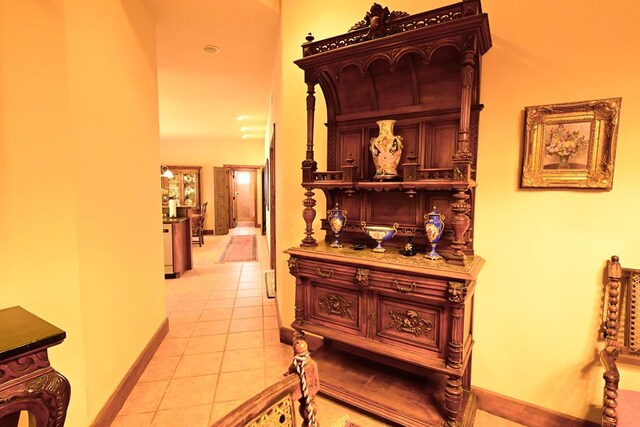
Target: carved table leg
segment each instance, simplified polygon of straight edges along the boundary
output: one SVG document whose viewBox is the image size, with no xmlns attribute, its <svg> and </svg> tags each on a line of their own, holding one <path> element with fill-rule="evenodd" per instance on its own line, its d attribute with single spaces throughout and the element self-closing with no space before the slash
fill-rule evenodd
<svg viewBox="0 0 640 427">
<path fill-rule="evenodd" d="M 0 364 L 0 426 L 12 426 L 11 422 L 19 412 L 24 410 L 30 412 L 35 419 L 36 427 L 63 427 L 70 398 L 70 384 L 66 378 L 49 366 L 46 349 L 38 352 L 19 357 Z"/>
<path fill-rule="evenodd" d="M 446 417 L 444 425 L 447 427 L 457 427 L 460 425 L 457 419 L 462 407 L 463 395 L 463 391 L 461 378 L 457 376 L 449 375 L 445 387 L 445 407 Z"/>
</svg>

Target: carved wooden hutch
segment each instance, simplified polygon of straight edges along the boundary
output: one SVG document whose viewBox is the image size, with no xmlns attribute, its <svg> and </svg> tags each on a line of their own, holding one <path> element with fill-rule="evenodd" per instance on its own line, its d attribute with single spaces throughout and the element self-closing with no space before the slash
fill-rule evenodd
<svg viewBox="0 0 640 427">
<path fill-rule="evenodd" d="M 288 250 L 290 273 L 296 277 L 295 319 L 292 328 L 324 336 L 324 346 L 314 355 L 320 366 L 323 392 L 405 426 L 472 425 L 477 399 L 470 389 L 474 292 L 476 278 L 485 261 L 473 252 L 474 199 L 479 115 L 482 106 L 479 100 L 480 58 L 491 46 L 488 18 L 478 0 L 470 0 L 415 15 L 392 11 L 375 3 L 365 17 L 345 34 L 316 42 L 310 34 L 297 65 L 304 70 L 307 87 L 307 150 L 302 166 L 302 186 L 306 189 L 303 213 L 307 232 L 300 246 Z M 374 181 L 375 168 L 369 149 L 370 139 L 378 134 L 377 120 L 396 119 L 395 131 L 404 141 L 397 180 Z M 329 247 L 333 234 L 326 219 L 321 220 L 326 240 L 319 242 L 314 238 L 313 221 L 316 216 L 314 190 L 323 190 L 327 201 L 325 212 L 338 204 L 348 217 L 341 234 L 342 248 Z M 327 105 L 327 171 L 318 171 L 314 155 L 314 131 L 315 87 L 319 84 Z M 445 259 L 433 261 L 424 257 L 428 246 L 423 216 L 435 207 L 445 216 L 445 228 L 437 250 Z M 397 235 L 384 243 L 385 254 L 371 252 L 374 242 L 361 230 L 361 221 L 375 225 L 399 224 Z M 419 254 L 407 258 L 399 253 L 410 236 Z M 356 244 L 367 244 L 367 249 L 357 250 Z"/>
</svg>

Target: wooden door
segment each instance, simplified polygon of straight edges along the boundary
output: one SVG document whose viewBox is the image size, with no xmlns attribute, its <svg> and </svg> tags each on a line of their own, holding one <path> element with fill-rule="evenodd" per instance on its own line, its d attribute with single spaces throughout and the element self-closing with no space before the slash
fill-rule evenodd
<svg viewBox="0 0 640 427">
<path fill-rule="evenodd" d="M 214 167 L 214 200 L 215 222 L 215 234 L 220 235 L 229 234 L 229 214 L 230 210 L 229 201 L 229 169 L 222 167 Z"/>
</svg>

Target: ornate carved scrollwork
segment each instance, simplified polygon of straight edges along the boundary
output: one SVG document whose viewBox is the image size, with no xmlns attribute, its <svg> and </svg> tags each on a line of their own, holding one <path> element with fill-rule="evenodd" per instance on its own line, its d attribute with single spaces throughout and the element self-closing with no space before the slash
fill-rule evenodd
<svg viewBox="0 0 640 427">
<path fill-rule="evenodd" d="M 41 351 L 36 353 L 23 356 L 6 363 L 0 370 L 0 385 L 13 379 L 28 375 L 37 370 L 49 367 L 50 365 L 46 351 Z"/>
<path fill-rule="evenodd" d="M 336 315 L 342 317 L 348 316 L 352 320 L 356 320 L 351 312 L 352 302 L 345 300 L 342 296 L 335 294 L 328 294 L 318 300 L 318 306 L 331 315 Z"/>
<path fill-rule="evenodd" d="M 424 333 L 427 337 L 429 333 L 433 328 L 433 324 L 430 320 L 426 320 L 421 317 L 419 313 L 413 310 L 406 310 L 400 313 L 396 312 L 393 310 L 389 310 L 389 316 L 391 321 L 386 329 L 394 328 L 401 332 L 410 334 L 417 337 L 424 331 Z"/>
<path fill-rule="evenodd" d="M 466 282 L 462 282 L 448 281 L 447 291 L 449 295 L 448 297 L 449 301 L 456 303 L 462 303 L 466 297 L 468 285 Z"/>
<path fill-rule="evenodd" d="M 299 273 L 298 260 L 298 259 L 294 257 L 290 257 L 287 262 L 290 274 L 295 276 Z"/>
<path fill-rule="evenodd" d="M 369 282 L 368 277 L 369 269 L 362 268 L 358 268 L 356 271 L 355 279 L 357 283 L 360 287 L 367 287 L 369 286 Z"/>
</svg>

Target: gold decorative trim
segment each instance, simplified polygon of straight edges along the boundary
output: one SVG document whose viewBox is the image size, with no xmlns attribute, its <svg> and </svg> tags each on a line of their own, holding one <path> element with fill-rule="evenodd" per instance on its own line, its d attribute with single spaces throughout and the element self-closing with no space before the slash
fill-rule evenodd
<svg viewBox="0 0 640 427">
<path fill-rule="evenodd" d="M 270 427 L 274 426 L 285 427 L 295 427 L 293 420 L 293 404 L 291 396 L 286 396 L 279 401 L 275 403 L 270 407 L 266 409 L 263 413 L 246 424 L 245 427 Z"/>
</svg>

